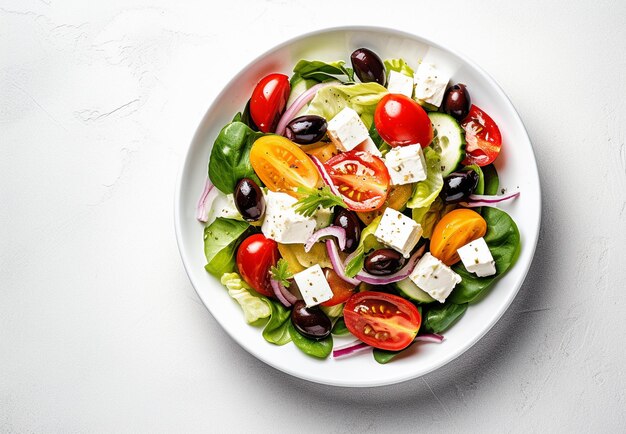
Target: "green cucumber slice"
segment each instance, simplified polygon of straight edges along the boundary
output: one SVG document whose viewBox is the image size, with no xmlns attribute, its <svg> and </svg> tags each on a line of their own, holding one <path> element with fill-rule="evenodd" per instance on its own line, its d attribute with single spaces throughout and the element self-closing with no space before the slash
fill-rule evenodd
<svg viewBox="0 0 626 434">
<path fill-rule="evenodd" d="M 442 175 L 445 177 L 454 171 L 461 163 L 465 157 L 465 135 L 463 130 L 455 118 L 447 114 L 436 112 L 428 113 L 434 130 L 434 138 L 431 146 L 440 154 Z"/>
<path fill-rule="evenodd" d="M 420 303 L 430 303 L 436 301 L 431 296 L 420 288 L 409 278 L 406 278 L 397 282 L 395 285 L 401 295 L 406 298 Z"/>
</svg>

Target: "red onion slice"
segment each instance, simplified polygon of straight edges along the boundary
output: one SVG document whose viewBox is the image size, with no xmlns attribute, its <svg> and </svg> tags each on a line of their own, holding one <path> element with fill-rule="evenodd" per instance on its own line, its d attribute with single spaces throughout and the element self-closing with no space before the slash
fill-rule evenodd
<svg viewBox="0 0 626 434">
<path fill-rule="evenodd" d="M 280 302 L 286 307 L 290 307 L 296 303 L 297 299 L 294 295 L 285 288 L 281 283 L 274 279 L 270 279 L 270 283 L 275 295 Z"/>
<path fill-rule="evenodd" d="M 361 282 L 355 278 L 351 278 L 346 275 L 337 247 L 333 240 L 327 240 L 326 243 L 327 251 L 332 265 L 334 270 L 341 279 L 353 285 L 357 285 Z"/>
<path fill-rule="evenodd" d="M 469 201 L 459 203 L 461 206 L 470 208 L 475 207 L 487 206 L 491 206 L 494 204 L 513 199 L 520 196 L 520 191 L 499 196 L 497 195 L 469 195 Z"/>
<path fill-rule="evenodd" d="M 328 236 L 332 236 L 336 237 L 341 251 L 345 250 L 346 244 L 346 232 L 344 228 L 337 226 L 330 226 L 314 232 L 304 245 L 304 250 L 308 253 L 316 242 L 322 238 Z"/>
<path fill-rule="evenodd" d="M 424 342 L 440 343 L 444 341 L 444 336 L 436 333 L 428 333 L 417 336 L 414 341 L 417 342 L 421 341 Z"/>
<path fill-rule="evenodd" d="M 323 163 L 319 159 L 314 156 L 309 156 L 312 161 L 318 170 L 323 180 L 329 187 L 332 193 L 342 198 L 342 196 L 337 188 L 334 184 Z"/>
<path fill-rule="evenodd" d="M 353 342 L 339 347 L 333 350 L 333 357 L 338 358 L 343 357 L 354 354 L 363 350 L 368 349 L 372 349 L 374 348 L 361 341 L 357 340 Z M 411 345 L 416 342 L 421 342 L 440 343 L 444 341 L 444 336 L 439 334 L 433 333 L 427 333 L 416 337 Z"/>
<path fill-rule="evenodd" d="M 340 82 L 332 81 L 334 82 L 320 83 L 315 85 L 300 95 L 286 110 L 278 122 L 275 133 L 279 135 L 284 135 L 285 128 L 287 125 L 294 117 L 308 102 L 312 100 L 317 92 L 321 89 L 330 85 L 335 85 Z"/>
<path fill-rule="evenodd" d="M 208 177 L 207 178 L 205 184 L 204 190 L 199 199 L 197 205 L 196 216 L 197 220 L 204 223 L 208 221 L 208 215 L 214 201 L 218 194 L 217 190 Z"/>
<path fill-rule="evenodd" d="M 413 254 L 405 266 L 395 273 L 387 276 L 379 276 L 373 275 L 362 270 L 356 275 L 357 279 L 363 282 L 375 285 L 384 285 L 400 281 L 409 276 L 415 267 L 425 250 L 425 244 Z"/>
</svg>

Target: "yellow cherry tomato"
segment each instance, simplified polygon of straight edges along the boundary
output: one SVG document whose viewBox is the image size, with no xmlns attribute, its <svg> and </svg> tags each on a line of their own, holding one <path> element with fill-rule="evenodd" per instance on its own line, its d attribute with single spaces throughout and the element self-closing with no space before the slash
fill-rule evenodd
<svg viewBox="0 0 626 434">
<path fill-rule="evenodd" d="M 486 222 L 481 215 L 474 211 L 462 208 L 456 209 L 448 213 L 438 222 L 433 231 L 430 241 L 430 253 L 448 266 L 455 264 L 460 258 L 456 250 L 472 241 L 484 236 L 486 232 L 487 226 Z"/>
</svg>

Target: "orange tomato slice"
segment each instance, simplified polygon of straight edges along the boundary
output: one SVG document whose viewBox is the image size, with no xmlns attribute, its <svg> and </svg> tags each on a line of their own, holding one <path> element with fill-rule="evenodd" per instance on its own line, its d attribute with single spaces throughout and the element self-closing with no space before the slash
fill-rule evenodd
<svg viewBox="0 0 626 434">
<path fill-rule="evenodd" d="M 447 265 L 451 266 L 460 260 L 457 249 L 485 235 L 487 227 L 486 221 L 477 212 L 467 209 L 456 209 L 448 213 L 438 222 L 433 231 L 430 243 L 430 253 Z"/>
</svg>

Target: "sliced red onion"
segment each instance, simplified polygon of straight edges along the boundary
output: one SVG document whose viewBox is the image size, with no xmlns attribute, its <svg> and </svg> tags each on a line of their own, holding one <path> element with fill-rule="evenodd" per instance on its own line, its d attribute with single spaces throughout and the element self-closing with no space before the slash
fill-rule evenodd
<svg viewBox="0 0 626 434">
<path fill-rule="evenodd" d="M 290 292 L 278 281 L 272 278 L 270 279 L 270 283 L 276 297 L 285 307 L 289 307 L 296 303 L 297 299 L 294 295 Z"/>
<path fill-rule="evenodd" d="M 208 177 L 207 177 L 205 185 L 203 192 L 198 201 L 197 206 L 196 218 L 201 222 L 208 222 L 208 215 L 214 201 L 218 194 L 217 190 Z"/>
<path fill-rule="evenodd" d="M 336 358 L 343 357 L 354 354 L 363 350 L 368 349 L 372 349 L 374 348 L 361 341 L 357 340 L 353 342 L 346 345 L 340 346 L 333 350 L 333 357 Z M 416 337 L 413 342 L 423 342 L 440 343 L 444 341 L 444 336 L 439 334 L 433 333 L 427 333 Z"/>
<path fill-rule="evenodd" d="M 409 276 L 415 267 L 425 250 L 425 245 L 424 245 L 414 253 L 406 264 L 398 271 L 396 273 L 385 276 L 379 276 L 373 275 L 363 270 L 360 271 L 356 276 L 357 279 L 363 282 L 375 285 L 384 285 L 400 281 Z"/>
<path fill-rule="evenodd" d="M 516 192 L 503 195 L 470 195 L 467 202 L 461 202 L 460 205 L 468 208 L 486 206 L 491 206 L 494 204 L 513 199 L 520 196 L 520 192 L 516 190 Z"/>
<path fill-rule="evenodd" d="M 339 245 L 340 250 L 344 250 L 346 246 L 346 232 L 344 228 L 337 226 L 330 226 L 319 230 L 313 233 L 309 238 L 304 246 L 305 252 L 309 252 L 315 243 L 322 238 L 328 236 L 332 236 L 336 237 Z"/>
<path fill-rule="evenodd" d="M 314 156 L 309 156 L 312 161 L 318 170 L 323 180 L 329 187 L 332 193 L 340 197 L 342 196 L 337 188 L 334 184 L 323 163 L 319 159 Z"/>
<path fill-rule="evenodd" d="M 327 251 L 332 265 L 334 270 L 341 279 L 353 285 L 357 285 L 361 282 L 354 278 L 350 278 L 345 274 L 345 270 L 338 251 L 337 246 L 333 240 L 327 240 L 326 243 Z"/>
<path fill-rule="evenodd" d="M 361 341 L 357 340 L 353 342 L 340 347 L 334 348 L 332 354 L 334 358 L 344 357 L 366 349 L 371 349 L 372 347 Z"/>
<path fill-rule="evenodd" d="M 275 133 L 279 135 L 283 135 L 287 125 L 294 117 L 308 102 L 312 100 L 317 92 L 321 89 L 330 85 L 335 85 L 340 82 L 333 81 L 333 82 L 320 83 L 313 86 L 301 94 L 286 110 L 278 122 Z"/>
</svg>

